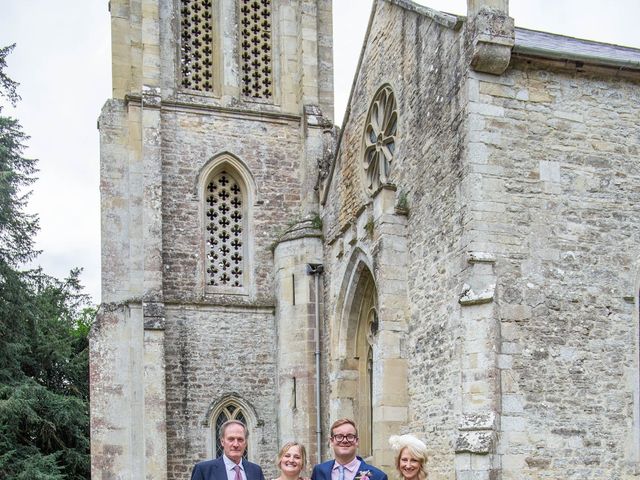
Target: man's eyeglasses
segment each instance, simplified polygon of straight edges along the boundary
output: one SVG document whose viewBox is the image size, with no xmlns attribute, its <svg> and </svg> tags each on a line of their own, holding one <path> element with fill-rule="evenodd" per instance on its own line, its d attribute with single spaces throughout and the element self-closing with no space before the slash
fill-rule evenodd
<svg viewBox="0 0 640 480">
<path fill-rule="evenodd" d="M 358 437 L 356 435 L 352 434 L 342 435 L 344 434 L 336 434 L 331 437 L 333 440 L 339 443 L 344 441 L 345 440 L 349 442 L 350 443 L 354 442 Z"/>
</svg>

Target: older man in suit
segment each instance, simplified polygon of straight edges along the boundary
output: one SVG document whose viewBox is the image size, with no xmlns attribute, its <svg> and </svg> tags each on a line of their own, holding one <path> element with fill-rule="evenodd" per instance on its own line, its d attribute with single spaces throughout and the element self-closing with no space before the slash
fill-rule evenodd
<svg viewBox="0 0 640 480">
<path fill-rule="evenodd" d="M 356 455 L 358 444 L 358 433 L 355 421 L 345 418 L 333 422 L 331 429 L 330 444 L 333 450 L 335 459 L 316 465 L 313 469 L 311 480 L 387 480 L 387 475 L 382 471 L 370 465 L 366 464 L 362 458 Z"/>
<path fill-rule="evenodd" d="M 243 456 L 246 449 L 248 432 L 244 424 L 237 420 L 231 420 L 224 423 L 220 429 L 220 442 L 223 449 L 223 455 L 217 459 L 201 462 L 195 465 L 192 471 L 191 480 L 264 480 L 264 476 L 260 466 L 243 459 Z"/>
</svg>

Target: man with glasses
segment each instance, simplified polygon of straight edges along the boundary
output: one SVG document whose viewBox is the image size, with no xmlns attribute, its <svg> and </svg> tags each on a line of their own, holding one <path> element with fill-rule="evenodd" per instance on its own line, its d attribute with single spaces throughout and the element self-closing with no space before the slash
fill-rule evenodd
<svg viewBox="0 0 640 480">
<path fill-rule="evenodd" d="M 356 455 L 358 444 L 358 434 L 355 422 L 347 418 L 343 418 L 334 422 L 331 428 L 330 444 L 333 450 L 335 459 L 316 465 L 313 469 L 311 480 L 387 480 L 387 475 L 379 469 L 365 463 L 364 460 Z"/>
</svg>

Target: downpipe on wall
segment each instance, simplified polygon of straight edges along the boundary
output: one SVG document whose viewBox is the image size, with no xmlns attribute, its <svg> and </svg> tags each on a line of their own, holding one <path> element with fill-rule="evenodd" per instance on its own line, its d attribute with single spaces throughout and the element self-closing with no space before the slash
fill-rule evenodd
<svg viewBox="0 0 640 480">
<path fill-rule="evenodd" d="M 317 457 L 317 464 L 322 463 L 321 454 L 322 426 L 320 410 L 321 406 L 320 385 L 320 327 L 319 304 L 320 297 L 319 290 L 319 282 L 320 276 L 323 272 L 324 268 L 322 264 L 307 264 L 306 268 L 307 274 L 315 276 L 315 330 L 314 339 L 315 347 L 314 351 L 315 363 L 315 389 L 316 423 Z"/>
</svg>

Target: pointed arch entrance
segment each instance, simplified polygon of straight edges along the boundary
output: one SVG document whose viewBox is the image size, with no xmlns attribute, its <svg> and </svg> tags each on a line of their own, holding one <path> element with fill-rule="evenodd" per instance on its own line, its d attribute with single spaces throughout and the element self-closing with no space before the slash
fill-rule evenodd
<svg viewBox="0 0 640 480">
<path fill-rule="evenodd" d="M 391 433 L 399 432 L 406 423 L 408 411 L 407 376 L 407 362 L 401 355 L 400 341 L 405 332 L 404 325 L 399 323 L 397 312 L 391 307 L 399 302 L 397 293 L 390 290 L 395 286 L 392 281 L 385 282 L 386 275 L 383 268 L 374 269 L 370 258 L 362 249 L 356 248 L 347 264 L 332 320 L 330 380 L 331 384 L 330 403 L 331 420 L 343 417 L 353 418 L 358 426 L 360 441 L 359 452 L 364 458 L 371 457 L 374 464 L 389 469 L 393 468 L 393 456 L 388 446 L 388 438 Z"/>
<path fill-rule="evenodd" d="M 372 444 L 373 428 L 373 408 L 372 395 L 374 387 L 373 365 L 375 342 L 378 324 L 377 317 L 377 293 L 374 280 L 368 268 L 364 268 L 360 277 L 355 300 L 352 306 L 350 315 L 356 326 L 356 332 L 349 346 L 356 365 L 357 377 L 357 394 L 355 400 L 355 418 L 359 428 L 359 450 L 360 454 L 367 457 L 373 454 Z"/>
<path fill-rule="evenodd" d="M 373 441 L 375 429 L 373 393 L 377 387 L 375 375 L 376 344 L 378 327 L 378 304 L 376 283 L 365 254 L 359 251 L 352 259 L 345 279 L 340 302 L 335 325 L 339 333 L 334 339 L 333 349 L 335 384 L 332 418 L 345 417 L 353 418 L 358 425 L 359 441 L 359 454 L 366 458 L 373 455 Z"/>
</svg>

